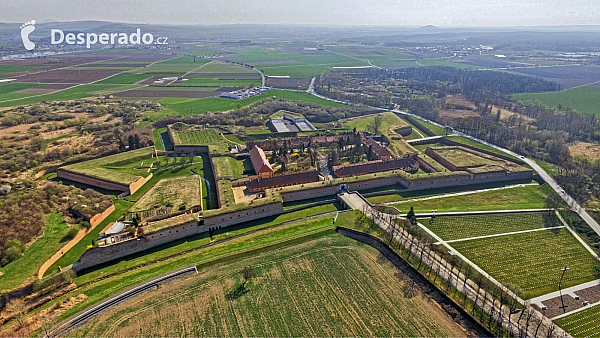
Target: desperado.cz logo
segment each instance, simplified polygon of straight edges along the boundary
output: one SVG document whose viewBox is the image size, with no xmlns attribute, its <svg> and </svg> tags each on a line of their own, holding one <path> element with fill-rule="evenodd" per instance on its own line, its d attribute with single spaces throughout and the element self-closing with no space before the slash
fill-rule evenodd
<svg viewBox="0 0 600 338">
<path fill-rule="evenodd" d="M 168 37 L 159 37 L 155 39 L 151 33 L 144 33 L 143 36 L 139 28 L 135 32 L 130 34 L 122 33 L 85 33 L 81 32 L 77 33 L 69 32 L 65 33 L 59 29 L 51 29 L 51 44 L 56 45 L 64 43 L 71 45 L 84 45 L 88 48 L 98 43 L 104 45 L 113 45 L 117 44 L 122 45 L 139 45 L 143 44 L 148 45 L 154 44 L 161 45 L 167 45 Z M 35 30 L 35 20 L 31 20 L 20 27 L 21 31 L 21 38 L 26 49 L 30 51 L 35 48 L 35 44 L 29 38 L 29 34 Z"/>
</svg>

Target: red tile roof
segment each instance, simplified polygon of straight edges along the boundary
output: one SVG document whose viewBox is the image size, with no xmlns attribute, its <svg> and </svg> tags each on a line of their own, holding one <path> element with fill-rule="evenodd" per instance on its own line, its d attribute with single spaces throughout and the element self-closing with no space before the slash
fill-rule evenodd
<svg viewBox="0 0 600 338">
<path fill-rule="evenodd" d="M 366 174 L 401 169 L 407 171 L 413 171 L 419 168 L 418 162 L 412 158 L 408 157 L 386 161 L 379 160 L 353 164 L 334 166 L 333 170 L 336 177 L 340 178 L 363 175 Z"/>
<path fill-rule="evenodd" d="M 253 179 L 247 186 L 248 190 L 252 192 L 272 188 L 295 185 L 321 181 L 320 178 L 319 172 L 315 171 L 309 171 L 307 172 L 303 172 L 279 175 L 268 178 L 257 179 Z"/>
<path fill-rule="evenodd" d="M 375 156 L 379 159 L 381 159 L 392 158 L 393 156 L 388 150 L 372 138 L 368 137 L 363 139 L 363 143 L 366 148 L 372 147 L 371 148 Z"/>
<path fill-rule="evenodd" d="M 273 170 L 262 149 L 255 145 L 254 147 L 250 149 L 249 153 L 252 164 L 257 174 L 267 172 L 273 173 Z"/>
</svg>

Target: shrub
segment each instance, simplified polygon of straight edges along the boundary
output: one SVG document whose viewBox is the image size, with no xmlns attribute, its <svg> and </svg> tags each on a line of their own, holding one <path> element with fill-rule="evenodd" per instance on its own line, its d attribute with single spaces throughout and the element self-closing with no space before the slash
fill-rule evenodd
<svg viewBox="0 0 600 338">
<path fill-rule="evenodd" d="M 71 239 L 75 238 L 78 233 L 80 230 L 80 229 L 79 225 L 73 225 L 69 230 L 66 235 L 65 237 L 69 239 Z"/>
</svg>

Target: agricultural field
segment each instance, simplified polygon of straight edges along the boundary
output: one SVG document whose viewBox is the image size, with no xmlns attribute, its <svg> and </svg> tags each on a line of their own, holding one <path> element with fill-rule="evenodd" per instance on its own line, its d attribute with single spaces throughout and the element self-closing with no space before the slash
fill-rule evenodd
<svg viewBox="0 0 600 338">
<path fill-rule="evenodd" d="M 530 298 L 557 291 L 562 268 L 566 266 L 570 268 L 569 273 L 565 275 L 562 286 L 565 288 L 600 278 L 600 264 L 566 228 L 538 231 L 509 235 L 455 242 L 449 244 L 458 251 L 503 284 L 516 286 L 521 290 L 524 298 Z"/>
<path fill-rule="evenodd" d="M 527 212 L 523 213 L 474 215 L 448 216 L 438 216 L 432 222 L 430 218 L 419 220 L 435 233 L 443 240 L 448 241 L 474 237 L 537 229 L 551 228 L 563 225 L 554 213 L 549 211 L 547 212 Z"/>
<path fill-rule="evenodd" d="M 237 74 L 254 75 L 258 76 L 259 75 L 257 71 L 253 69 L 236 64 L 219 61 L 212 61 L 207 63 L 200 68 L 195 71 L 195 73 L 199 73 L 205 76 L 214 75 L 219 74 L 217 75 Z"/>
<path fill-rule="evenodd" d="M 316 75 L 321 74 L 335 67 L 369 66 L 366 62 L 347 56 L 332 53 L 325 51 L 306 51 L 300 48 L 287 50 L 277 49 L 268 49 L 261 47 L 251 47 L 236 55 L 226 57 L 227 60 L 246 63 L 253 65 L 257 69 L 263 71 L 266 75 L 279 76 L 289 76 L 293 78 L 310 78 Z"/>
<path fill-rule="evenodd" d="M 147 193 L 142 196 L 129 211 L 134 212 L 149 210 L 157 206 L 166 206 L 170 205 L 175 212 L 187 210 L 194 206 L 202 205 L 202 179 L 197 175 L 192 175 L 160 180 L 157 184 L 152 187 Z"/>
<path fill-rule="evenodd" d="M 323 336 L 341 335 L 350 336 L 465 336 L 464 331 L 434 303 L 421 296 L 406 298 L 402 289 L 402 284 L 394 275 L 397 271 L 388 263 L 377 262 L 377 251 L 340 236 L 332 236 L 210 269 L 200 269 L 200 274 L 175 283 L 169 287 L 150 292 L 134 300 L 115 307 L 74 332 L 74 336 L 91 336 L 147 334 L 170 336 L 176 334 L 200 336 Z M 257 275 L 240 290 L 241 278 L 237 272 L 244 266 L 252 266 Z"/>
<path fill-rule="evenodd" d="M 173 141 L 174 145 L 207 145 L 212 152 L 221 153 L 228 153 L 228 147 L 227 142 L 216 130 L 212 129 L 188 130 L 179 130 L 172 129 L 172 132 L 174 139 Z"/>
<path fill-rule="evenodd" d="M 574 337 L 595 337 L 600 335 L 600 327 L 598 324 L 600 321 L 600 305 L 596 305 L 594 306 L 570 315 L 555 320 L 555 323 L 568 332 Z"/>
<path fill-rule="evenodd" d="M 567 107 L 580 112 L 600 115 L 600 92 L 600 87 L 585 86 L 557 92 L 535 93 L 525 93 L 513 95 L 513 98 L 521 102 L 540 104 L 553 108 L 559 108 L 559 104 L 566 109 Z"/>
<path fill-rule="evenodd" d="M 173 58 L 164 61 L 156 62 L 144 67 L 133 69 L 128 72 L 133 73 L 143 73 L 147 74 L 156 73 L 170 73 L 182 75 L 185 73 L 194 71 L 196 69 L 209 62 L 210 60 L 205 59 L 201 58 L 196 58 L 194 63 L 194 58 L 187 56 L 181 56 Z"/>
<path fill-rule="evenodd" d="M 424 60 L 419 60 L 417 63 L 422 66 L 440 66 L 457 68 L 464 69 L 478 69 L 481 67 L 461 62 L 455 62 L 450 60 L 442 59 L 426 59 Z"/>
<path fill-rule="evenodd" d="M 84 162 L 68 165 L 61 168 L 77 173 L 83 174 L 88 176 L 122 184 L 128 185 L 142 177 L 146 177 L 150 174 L 147 169 L 154 160 L 152 157 L 153 148 L 148 147 L 139 149 Z"/>
<path fill-rule="evenodd" d="M 531 67 L 516 69 L 511 69 L 510 72 L 516 74 L 529 76 L 559 83 L 563 88 L 568 89 L 575 87 L 589 84 L 590 86 L 599 87 L 598 80 L 600 76 L 600 67 L 594 65 L 592 66 L 568 66 L 546 67 L 541 67 L 531 68 Z"/>
</svg>

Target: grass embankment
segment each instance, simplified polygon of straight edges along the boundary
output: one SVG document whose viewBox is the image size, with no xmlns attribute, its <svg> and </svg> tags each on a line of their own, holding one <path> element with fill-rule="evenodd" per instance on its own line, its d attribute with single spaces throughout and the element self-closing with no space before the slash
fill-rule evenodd
<svg viewBox="0 0 600 338">
<path fill-rule="evenodd" d="M 415 212 L 421 213 L 430 212 L 435 209 L 440 212 L 491 210 L 526 209 L 534 209 L 545 208 L 545 199 L 552 190 L 548 185 L 527 185 L 529 186 L 508 187 L 504 189 L 467 193 L 474 187 L 437 190 L 433 192 L 429 191 L 392 193 L 388 195 L 376 196 L 367 198 L 371 203 L 375 203 L 402 202 L 393 204 L 398 208 L 407 209 L 414 206 Z M 407 201 L 412 199 L 433 197 L 434 196 L 440 196 L 439 198 L 435 198 L 418 201 Z M 453 193 L 465 193 L 464 195 L 441 197 L 444 194 L 451 194 Z M 492 188 L 497 188 L 499 185 L 491 185 L 487 186 L 481 186 L 481 189 Z"/>
<path fill-rule="evenodd" d="M 114 200 L 115 210 L 102 222 L 92 230 L 87 233 L 85 237 L 68 251 L 54 264 L 48 269 L 45 276 L 57 271 L 58 267 L 65 267 L 76 262 L 85 251 L 87 246 L 92 244 L 92 241 L 97 239 L 101 230 L 110 223 L 116 221 L 125 211 L 131 207 L 132 203 L 122 200 Z"/>
<path fill-rule="evenodd" d="M 2 273 L 0 276 L 0 290 L 12 290 L 34 275 L 37 270 L 41 267 L 43 263 L 64 246 L 69 240 L 65 237 L 70 227 L 64 221 L 62 214 L 56 212 L 52 212 L 46 216 L 46 225 L 43 236 L 35 241 L 24 253 L 22 257 L 17 260 L 12 262 L 0 269 Z"/>
</svg>

